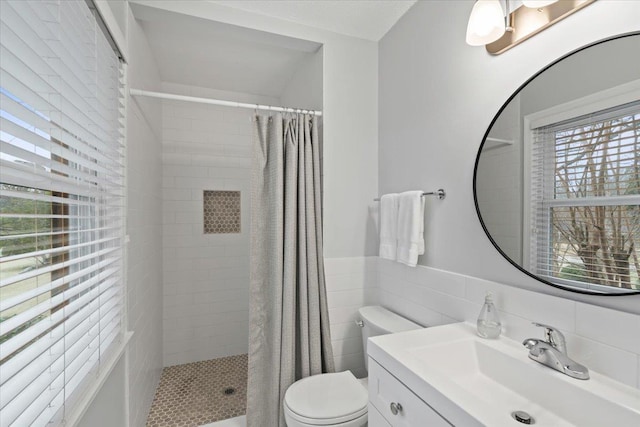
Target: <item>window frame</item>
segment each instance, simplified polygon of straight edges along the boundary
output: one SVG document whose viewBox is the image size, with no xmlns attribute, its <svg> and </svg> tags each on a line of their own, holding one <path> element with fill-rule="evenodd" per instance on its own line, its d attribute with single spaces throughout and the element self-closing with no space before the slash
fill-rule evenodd
<svg viewBox="0 0 640 427">
<path fill-rule="evenodd" d="M 525 269 L 548 282 L 559 285 L 579 291 L 591 291 L 599 293 L 614 293 L 626 294 L 630 290 L 626 288 L 619 288 L 607 285 L 592 284 L 555 277 L 542 274 L 537 272 L 534 247 L 537 243 L 534 229 L 535 221 L 531 201 L 532 193 L 535 189 L 533 183 L 533 159 L 534 129 L 573 119 L 592 113 L 620 106 L 640 100 L 640 79 L 617 86 L 601 91 L 527 115 L 523 117 L 524 170 L 523 225 L 523 265 Z M 552 207 L 578 203 L 564 200 L 547 202 L 545 208 L 548 213 Z M 599 201 L 598 205 L 615 205 L 613 198 L 605 198 Z M 545 179 L 545 185 L 552 185 L 553 179 Z M 550 239 L 546 238 L 546 244 L 550 245 Z M 580 207 L 590 203 L 579 203 Z M 553 170 L 543 172 L 553 174 Z M 540 190 L 545 192 L 549 190 L 544 188 Z"/>
<path fill-rule="evenodd" d="M 128 331 L 127 316 L 127 264 L 126 260 L 128 236 L 126 234 L 127 227 L 126 214 L 128 202 L 127 198 L 126 125 L 127 103 L 126 63 L 123 62 L 123 57 L 110 38 L 111 27 L 102 22 L 102 8 L 97 8 L 92 0 L 76 0 L 80 5 L 85 3 L 96 22 L 96 28 L 103 33 L 120 61 L 116 77 L 115 86 L 118 93 L 119 105 L 114 111 L 118 112 L 117 123 L 117 132 L 113 129 L 113 137 L 119 142 L 121 175 L 119 180 L 122 190 L 118 193 L 121 201 L 118 205 L 108 205 L 106 210 L 98 210 L 91 221 L 102 221 L 103 216 L 109 216 L 108 211 L 117 210 L 120 219 L 118 228 L 110 238 L 120 240 L 117 249 L 121 254 L 118 261 L 120 272 L 118 298 L 119 312 L 117 317 L 119 325 L 114 325 L 110 330 L 105 326 L 106 337 L 114 337 L 118 339 L 103 340 L 98 334 L 98 345 L 105 347 L 97 349 L 99 361 L 76 382 L 80 384 L 70 398 L 64 391 L 64 403 L 52 418 L 50 422 L 76 425 L 120 359 L 133 333 Z M 56 202 L 50 202 L 51 214 L 64 216 L 68 218 L 58 218 L 59 223 L 52 222 L 52 226 L 60 225 L 63 232 L 59 233 L 60 245 L 64 247 L 69 238 L 73 225 L 70 221 L 74 195 L 67 193 L 62 189 L 50 189 L 50 197 L 67 200 Z M 66 265 L 73 252 L 66 250 L 56 253 L 59 263 L 66 262 L 61 268 L 51 271 L 52 275 L 65 276 L 75 265 Z M 106 318 L 105 325 L 112 324 L 111 320 L 101 314 L 97 324 L 98 332 L 102 331 L 102 322 Z M 60 165 L 69 165 L 70 160 L 59 156 L 54 160 Z M 52 144 L 66 145 L 53 135 L 48 135 Z M 74 377 L 79 372 L 84 371 L 84 364 L 79 371 L 70 371 Z M 63 379 L 65 388 L 74 380 Z M 39 189 L 35 187 L 20 185 L 25 188 Z M 56 121 L 52 118 L 48 118 L 51 123 Z M 101 301 L 98 309 L 103 310 Z M 95 300 L 99 300 L 103 295 L 99 295 Z M 57 175 L 66 176 L 62 172 Z M 52 256 L 51 263 L 55 264 Z M 111 120 L 115 116 L 108 116 Z M 28 109 L 27 101 L 24 101 Z"/>
</svg>

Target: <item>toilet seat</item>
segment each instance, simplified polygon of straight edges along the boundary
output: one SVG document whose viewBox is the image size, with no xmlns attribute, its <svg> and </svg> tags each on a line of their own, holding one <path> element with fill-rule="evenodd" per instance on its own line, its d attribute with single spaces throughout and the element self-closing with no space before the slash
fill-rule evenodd
<svg viewBox="0 0 640 427">
<path fill-rule="evenodd" d="M 368 391 L 355 377 L 349 370 L 341 373 L 322 374 L 308 377 L 298 381 L 289 387 L 284 398 L 284 409 L 287 415 L 303 425 L 318 426 L 345 423 L 367 416 Z"/>
</svg>

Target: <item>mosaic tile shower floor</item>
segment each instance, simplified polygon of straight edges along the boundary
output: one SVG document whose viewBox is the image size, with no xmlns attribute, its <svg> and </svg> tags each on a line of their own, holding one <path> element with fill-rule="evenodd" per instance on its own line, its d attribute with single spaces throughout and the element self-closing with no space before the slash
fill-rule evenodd
<svg viewBox="0 0 640 427">
<path fill-rule="evenodd" d="M 195 427 L 221 420 L 246 414 L 247 368 L 247 355 L 245 354 L 163 368 L 162 376 L 147 420 L 147 427 Z M 228 389 L 235 389 L 231 394 Z"/>
</svg>

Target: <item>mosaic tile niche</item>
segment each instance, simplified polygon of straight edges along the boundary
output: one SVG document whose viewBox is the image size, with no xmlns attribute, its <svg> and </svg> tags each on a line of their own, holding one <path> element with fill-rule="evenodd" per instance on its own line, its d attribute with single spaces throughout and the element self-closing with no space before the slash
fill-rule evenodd
<svg viewBox="0 0 640 427">
<path fill-rule="evenodd" d="M 203 197 L 203 208 L 204 230 L 204 234 L 218 234 L 241 233 L 241 206 L 240 191 L 216 191 L 204 190 Z"/>
</svg>

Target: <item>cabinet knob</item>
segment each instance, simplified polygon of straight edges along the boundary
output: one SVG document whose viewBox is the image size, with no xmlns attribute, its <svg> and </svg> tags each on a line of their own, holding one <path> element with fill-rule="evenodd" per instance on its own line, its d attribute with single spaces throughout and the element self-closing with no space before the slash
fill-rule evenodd
<svg viewBox="0 0 640 427">
<path fill-rule="evenodd" d="M 399 403 L 391 402 L 390 407 L 390 409 L 393 415 L 397 415 L 398 413 L 402 412 L 403 409 L 401 404 Z"/>
</svg>

